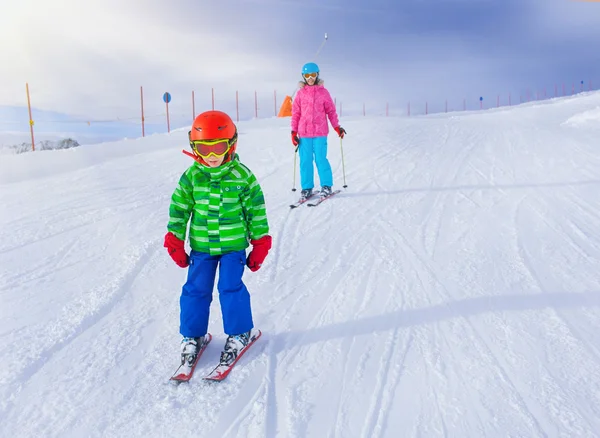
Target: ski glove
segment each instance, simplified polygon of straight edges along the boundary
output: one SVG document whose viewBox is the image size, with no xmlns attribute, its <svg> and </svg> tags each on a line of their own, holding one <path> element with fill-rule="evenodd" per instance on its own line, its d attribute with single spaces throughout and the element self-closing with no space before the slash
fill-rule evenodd
<svg viewBox="0 0 600 438">
<path fill-rule="evenodd" d="M 176 237 L 172 232 L 168 232 L 165 236 L 164 246 L 168 249 L 169 254 L 173 260 L 179 267 L 184 268 L 189 265 L 189 259 L 188 255 L 185 251 L 184 245 L 184 241 Z"/>
<path fill-rule="evenodd" d="M 346 132 L 341 126 L 337 126 L 339 127 L 335 127 L 334 129 L 337 133 L 339 137 L 343 139 Z"/>
<path fill-rule="evenodd" d="M 267 235 L 257 240 L 251 240 L 250 242 L 253 246 L 252 250 L 248 255 L 246 263 L 249 269 L 253 272 L 257 271 L 261 266 L 268 253 L 271 248 L 272 240 L 271 236 Z"/>
<path fill-rule="evenodd" d="M 292 142 L 294 146 L 298 146 L 299 142 L 299 138 L 296 131 L 292 131 L 291 134 Z"/>
</svg>

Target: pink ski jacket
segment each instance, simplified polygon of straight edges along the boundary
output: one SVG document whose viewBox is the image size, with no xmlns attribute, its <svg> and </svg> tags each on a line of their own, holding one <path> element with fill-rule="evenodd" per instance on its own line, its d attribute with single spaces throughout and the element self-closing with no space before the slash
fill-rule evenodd
<svg viewBox="0 0 600 438">
<path fill-rule="evenodd" d="M 292 131 L 297 132 L 300 137 L 318 137 L 327 136 L 329 132 L 327 117 L 334 128 L 339 126 L 339 122 L 335 106 L 330 94 L 324 86 L 321 80 L 313 86 L 307 86 L 304 82 L 300 82 L 300 89 L 293 100 L 291 126 Z"/>
</svg>

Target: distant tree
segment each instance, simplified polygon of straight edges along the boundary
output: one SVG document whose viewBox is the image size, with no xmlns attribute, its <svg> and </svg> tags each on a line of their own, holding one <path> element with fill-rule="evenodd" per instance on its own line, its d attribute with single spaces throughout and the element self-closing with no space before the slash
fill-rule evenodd
<svg viewBox="0 0 600 438">
<path fill-rule="evenodd" d="M 59 142 L 58 141 L 57 149 L 67 149 L 77 147 L 81 145 L 75 140 L 71 138 L 66 138 L 68 139 L 64 139 Z"/>
<path fill-rule="evenodd" d="M 68 149 L 80 146 L 80 144 L 75 140 L 71 138 L 68 138 L 57 141 L 44 140 L 36 143 L 36 151 L 47 150 Z M 22 143 L 16 145 L 10 146 L 6 146 L 10 149 L 13 149 L 15 153 L 19 154 L 32 151 L 31 143 Z"/>
</svg>

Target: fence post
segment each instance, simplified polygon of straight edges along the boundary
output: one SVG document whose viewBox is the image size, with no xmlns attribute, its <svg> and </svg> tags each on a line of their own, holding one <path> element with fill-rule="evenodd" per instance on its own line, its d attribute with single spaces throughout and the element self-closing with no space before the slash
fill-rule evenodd
<svg viewBox="0 0 600 438">
<path fill-rule="evenodd" d="M 145 121 L 144 112 L 143 93 L 143 88 L 144 87 L 140 86 L 141 107 L 141 112 L 142 132 L 142 137 L 145 137 Z"/>
<path fill-rule="evenodd" d="M 32 151 L 35 151 L 34 130 L 33 127 L 34 126 L 34 122 L 32 118 L 32 113 L 30 101 L 30 95 L 28 83 L 26 83 L 26 90 L 28 106 L 30 130 L 32 143 Z"/>
<path fill-rule="evenodd" d="M 192 122 L 195 118 L 195 97 L 194 90 L 192 90 L 192 112 L 193 116 L 192 117 Z"/>
<path fill-rule="evenodd" d="M 166 113 L 167 119 L 168 133 L 170 133 L 170 125 L 169 108 L 169 103 L 167 99 L 166 104 Z"/>
</svg>

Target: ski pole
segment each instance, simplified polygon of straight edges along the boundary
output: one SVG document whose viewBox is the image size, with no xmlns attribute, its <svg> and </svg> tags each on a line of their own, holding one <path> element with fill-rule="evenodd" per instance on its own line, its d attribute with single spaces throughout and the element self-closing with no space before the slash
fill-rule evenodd
<svg viewBox="0 0 600 438">
<path fill-rule="evenodd" d="M 344 155 L 343 150 L 342 139 L 340 136 L 340 144 L 342 160 L 343 177 L 344 183 L 343 188 L 347 188 L 345 172 Z"/>
<path fill-rule="evenodd" d="M 327 33 L 325 33 L 324 40 L 319 48 L 316 53 L 314 57 L 315 62 L 321 50 L 324 46 L 327 41 L 328 37 Z"/>
<path fill-rule="evenodd" d="M 298 146 L 295 148 L 294 157 L 294 163 L 293 182 L 293 186 L 292 191 L 296 191 L 296 186 L 295 188 L 296 180 L 296 160 L 297 156 Z"/>
</svg>

